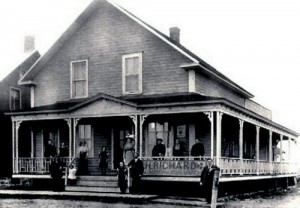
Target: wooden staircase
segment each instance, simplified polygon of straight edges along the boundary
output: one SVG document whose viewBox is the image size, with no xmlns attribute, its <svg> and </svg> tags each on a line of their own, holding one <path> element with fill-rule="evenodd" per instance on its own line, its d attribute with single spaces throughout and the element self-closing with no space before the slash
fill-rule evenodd
<svg viewBox="0 0 300 208">
<path fill-rule="evenodd" d="M 65 188 L 66 191 L 83 192 L 89 192 L 108 193 L 119 193 L 120 191 L 119 186 L 118 188 L 117 176 L 113 175 L 115 176 L 79 176 L 77 179 L 76 185 L 67 185 Z"/>
</svg>

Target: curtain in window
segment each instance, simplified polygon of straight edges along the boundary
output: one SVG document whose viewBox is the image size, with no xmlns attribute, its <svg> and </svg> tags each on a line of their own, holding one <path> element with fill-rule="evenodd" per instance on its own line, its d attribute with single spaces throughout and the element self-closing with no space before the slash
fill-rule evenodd
<svg viewBox="0 0 300 208">
<path fill-rule="evenodd" d="M 11 89 L 10 93 L 11 99 L 10 97 L 11 101 L 10 103 L 11 105 L 11 110 L 19 110 L 20 108 L 20 91 L 15 89 Z"/>
<path fill-rule="evenodd" d="M 128 92 L 138 92 L 139 90 L 139 57 L 133 57 L 129 58 L 126 58 L 125 61 L 125 91 Z"/>
</svg>

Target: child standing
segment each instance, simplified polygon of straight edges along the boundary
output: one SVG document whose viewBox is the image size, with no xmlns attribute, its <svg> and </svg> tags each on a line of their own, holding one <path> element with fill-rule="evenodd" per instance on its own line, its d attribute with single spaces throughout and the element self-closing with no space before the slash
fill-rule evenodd
<svg viewBox="0 0 300 208">
<path fill-rule="evenodd" d="M 107 153 L 105 145 L 104 147 L 103 145 L 102 150 L 103 151 L 99 152 L 99 167 L 101 171 L 101 175 L 106 175 L 106 170 L 108 166 L 108 157 L 109 153 Z"/>
<path fill-rule="evenodd" d="M 120 188 L 121 193 L 124 194 L 126 192 L 127 184 L 127 168 L 125 166 L 123 161 L 121 161 L 119 165 L 119 168 L 117 169 L 118 185 Z"/>
<path fill-rule="evenodd" d="M 75 185 L 76 183 L 76 174 L 77 170 L 74 164 L 72 162 L 69 166 L 68 173 L 68 177 L 69 185 Z"/>
</svg>

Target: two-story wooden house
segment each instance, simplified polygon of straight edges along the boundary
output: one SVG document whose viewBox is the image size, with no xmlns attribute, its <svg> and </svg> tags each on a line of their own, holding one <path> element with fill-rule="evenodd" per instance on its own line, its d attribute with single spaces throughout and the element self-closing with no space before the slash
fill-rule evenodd
<svg viewBox="0 0 300 208">
<path fill-rule="evenodd" d="M 10 111 L 14 111 L 24 109 L 28 109 L 30 106 L 30 89 L 27 87 L 18 85 L 18 81 L 24 74 L 37 60 L 40 56 L 39 52 L 35 51 L 27 55 L 24 61 L 0 82 L 0 126 L 1 126 L 0 130 L 1 134 L 0 138 L 4 148 L 0 152 L 0 164 L 1 162 L 0 176 L 7 176 L 11 175 L 12 154 L 11 153 L 12 148 L 11 147 L 11 121 L 10 117 L 4 115 L 4 113 Z"/>
<path fill-rule="evenodd" d="M 172 28 L 170 38 L 114 3 L 103 0 L 95 0 L 76 20 L 57 41 L 22 78 L 18 84 L 31 88 L 31 108 L 10 113 L 13 125 L 13 177 L 49 177 L 49 159 L 44 154 L 46 141 L 52 139 L 57 149 L 63 141 L 69 148 L 68 160 L 76 158 L 79 141 L 86 141 L 89 149 L 89 175 L 99 175 L 98 154 L 103 146 L 107 147 L 109 154 L 109 169 L 114 170 L 123 158 L 123 150 L 126 134 L 135 134 L 135 151 L 139 152 L 144 162 L 145 170 L 143 180 L 166 181 L 198 181 L 206 157 L 212 157 L 221 170 L 220 182 L 281 177 L 294 177 L 296 173 L 291 158 L 283 159 L 283 152 L 284 143 L 288 143 L 289 151 L 295 145 L 297 133 L 272 121 L 271 111 L 252 101 L 253 95 L 235 83 L 181 45 L 179 41 L 179 28 Z M 152 157 L 152 150 L 157 138 L 162 138 L 166 148 L 166 154 L 162 161 Z M 205 153 L 200 159 L 192 157 L 190 153 L 196 137 L 204 146 Z M 177 138 L 184 147 L 183 156 L 173 157 L 173 145 Z"/>
</svg>

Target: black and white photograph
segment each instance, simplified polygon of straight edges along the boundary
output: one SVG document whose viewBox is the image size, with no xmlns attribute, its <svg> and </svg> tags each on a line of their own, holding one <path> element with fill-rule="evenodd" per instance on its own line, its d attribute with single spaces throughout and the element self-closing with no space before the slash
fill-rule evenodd
<svg viewBox="0 0 300 208">
<path fill-rule="evenodd" d="M 38 207 L 57 208 L 79 207 L 84 208 L 102 207 L 107 208 L 172 208 L 195 207 L 228 208 L 297 208 L 300 203 L 300 27 L 300 2 L 295 0 L 83 0 L 5 0 L 0 5 L 0 56 L 0 137 L 1 141 L 0 162 L 0 207 L 11 208 L 19 207 L 26 208 Z"/>
</svg>

